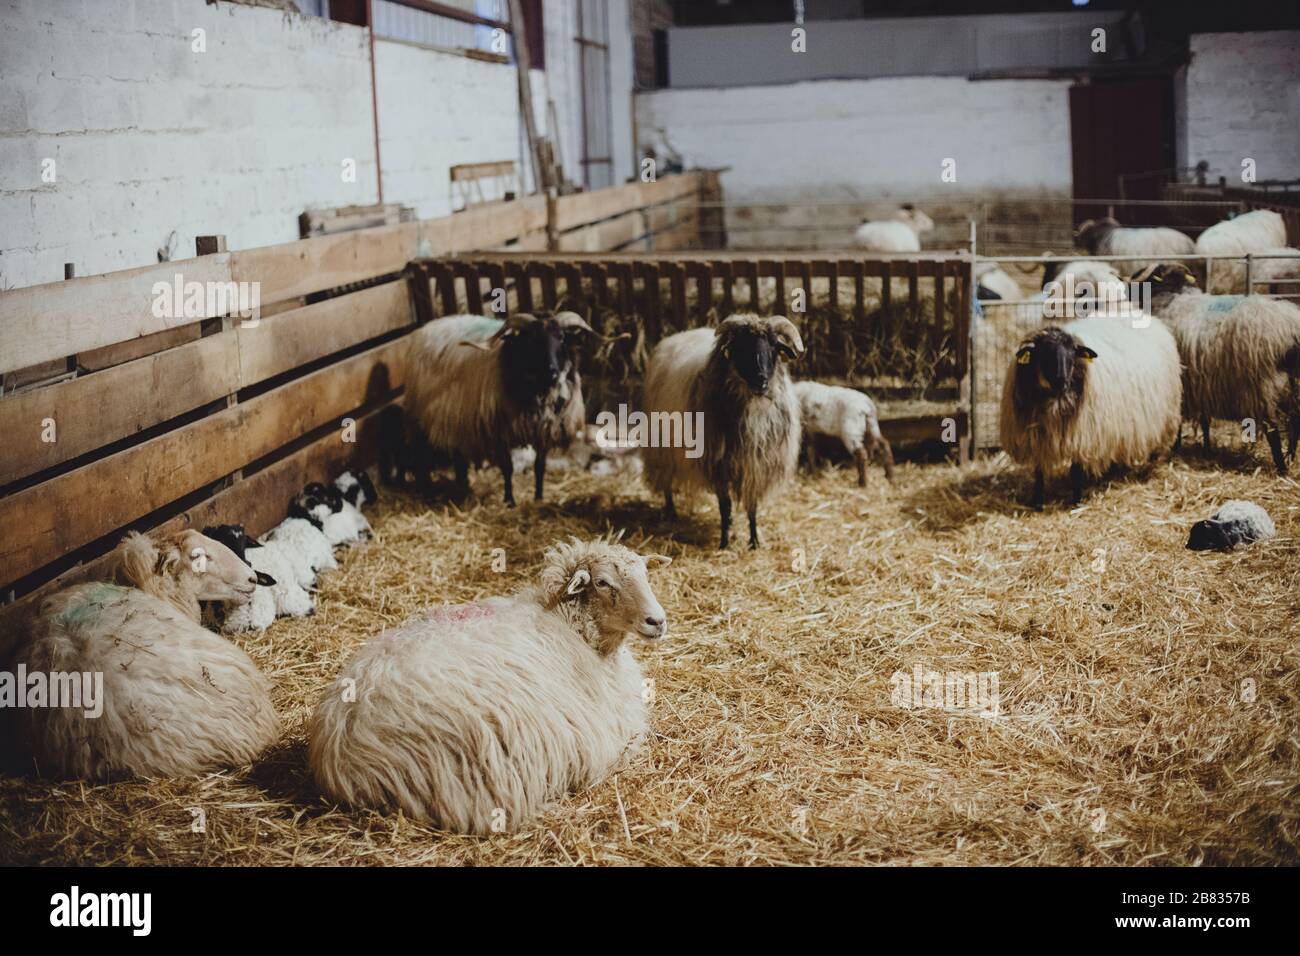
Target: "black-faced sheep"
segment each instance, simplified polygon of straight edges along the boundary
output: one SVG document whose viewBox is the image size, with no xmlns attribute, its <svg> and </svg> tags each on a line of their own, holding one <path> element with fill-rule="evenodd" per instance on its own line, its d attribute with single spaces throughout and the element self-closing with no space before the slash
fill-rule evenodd
<svg viewBox="0 0 1300 956">
<path fill-rule="evenodd" d="M 866 464 L 872 456 L 879 457 L 884 467 L 887 479 L 893 482 L 894 462 L 890 446 L 881 433 L 875 404 L 865 393 L 849 388 L 825 385 L 814 381 L 801 381 L 793 385 L 801 410 L 802 429 L 811 446 L 812 436 L 825 435 L 839 439 L 856 463 L 859 487 L 866 486 Z"/>
<path fill-rule="evenodd" d="M 14 655 L 30 674 L 103 674 L 102 714 L 88 717 L 79 707 L 40 707 L 20 711 L 19 744 L 41 773 L 99 781 L 124 776 L 173 777 L 246 764 L 259 755 L 279 734 L 279 722 L 270 700 L 268 684 L 242 649 L 199 626 L 200 601 L 247 601 L 258 584 L 255 572 L 226 547 L 192 530 L 156 542 L 140 534 L 127 535 L 117 551 L 118 575 L 132 586 L 98 583 L 78 585 L 56 593 L 43 603 L 30 641 Z"/>
<path fill-rule="evenodd" d="M 905 204 L 888 220 L 865 220 L 855 233 L 853 242 L 857 248 L 882 253 L 917 252 L 921 250 L 920 237 L 934 230 L 934 223 L 926 214 L 916 209 L 910 204 Z"/>
<path fill-rule="evenodd" d="M 758 548 L 757 515 L 758 504 L 795 474 L 801 438 L 800 408 L 782 358 L 794 359 L 805 351 L 798 330 L 786 317 L 739 314 L 725 319 L 716 329 L 702 328 L 670 335 L 658 344 L 647 365 L 643 403 L 652 421 L 670 421 L 674 416 L 701 421 L 703 434 L 697 448 L 687 448 L 685 442 L 657 441 L 643 449 L 646 481 L 653 490 L 664 495 L 667 516 L 675 518 L 674 487 L 714 491 L 718 499 L 721 522 L 721 548 L 728 547 L 733 496 L 739 499 L 749 516 L 750 548 Z"/>
<path fill-rule="evenodd" d="M 1081 501 L 1085 475 L 1098 476 L 1113 464 L 1139 466 L 1174 443 L 1180 423 L 1181 382 L 1178 352 L 1172 335 L 1162 324 L 1137 315 L 1098 314 L 1040 330 L 1021 343 L 1005 382 L 1000 411 L 1001 445 L 1013 460 L 1035 469 L 1034 507 L 1042 508 L 1045 476 L 1069 466 L 1074 502 Z"/>
<path fill-rule="evenodd" d="M 1075 235 L 1076 244 L 1093 256 L 1142 256 L 1139 260 L 1121 260 L 1114 263 L 1117 270 L 1126 274 L 1149 263 L 1152 256 L 1175 260 L 1195 252 L 1195 242 L 1185 234 L 1169 227 L 1124 227 L 1111 216 L 1098 220 L 1088 220 L 1081 224 Z"/>
<path fill-rule="evenodd" d="M 1219 296 L 1202 294 L 1189 271 L 1179 266 L 1160 266 L 1149 271 L 1143 278 L 1151 283 L 1153 311 L 1173 331 L 1184 366 L 1184 416 L 1202 423 L 1207 450 L 1210 445 L 1210 419 L 1223 418 L 1240 424 L 1249 419 L 1266 435 L 1278 472 L 1285 475 L 1286 463 L 1282 447 L 1282 432 L 1288 433 L 1288 456 L 1294 453 L 1295 437 L 1300 428 L 1300 306 L 1262 296 Z"/>
<path fill-rule="evenodd" d="M 429 452 L 435 448 L 451 452 L 459 490 L 467 494 L 469 465 L 492 460 L 503 471 L 505 503 L 514 505 L 511 447 L 517 439 L 547 441 L 552 433 L 543 423 L 544 415 L 563 420 L 573 397 L 567 397 L 558 413 L 556 393 L 572 363 L 571 342 L 565 338 L 579 331 L 594 334 L 585 321 L 573 312 L 562 312 L 556 315 L 517 313 L 505 321 L 479 316 L 451 316 L 429 322 L 410 337 L 404 404 L 409 424 L 416 434 L 407 434 L 417 451 L 415 471 L 422 486 L 429 489 Z M 538 454 L 537 472 L 539 498 L 546 456 Z M 580 384 L 575 374 L 568 388 L 576 388 L 580 405 Z"/>
<path fill-rule="evenodd" d="M 1287 243 L 1285 223 L 1280 214 L 1271 210 L 1255 210 L 1216 224 L 1203 231 L 1195 243 L 1196 254 L 1211 256 L 1243 256 L 1249 253 L 1263 253 L 1285 247 Z M 1247 271 L 1244 260 L 1229 261 L 1213 261 L 1208 264 L 1207 292 L 1217 294 L 1246 293 Z"/>
<path fill-rule="evenodd" d="M 647 568 L 669 563 L 669 558 L 639 555 L 615 544 L 572 542 L 547 551 L 537 586 L 510 597 L 495 597 L 465 605 L 436 607 L 372 639 L 353 656 L 317 707 L 309 729 L 309 762 L 316 781 L 325 795 L 349 806 L 396 810 L 456 833 L 512 832 L 526 823 L 547 801 L 600 781 L 647 729 L 641 672 L 625 643 L 629 637 L 663 638 L 668 620 L 647 579 Z"/>
<path fill-rule="evenodd" d="M 1275 525 L 1265 510 L 1253 502 L 1238 500 L 1227 501 L 1210 519 L 1196 522 L 1191 529 L 1186 547 L 1190 550 L 1231 550 L 1241 545 L 1271 538 L 1276 535 Z"/>
</svg>

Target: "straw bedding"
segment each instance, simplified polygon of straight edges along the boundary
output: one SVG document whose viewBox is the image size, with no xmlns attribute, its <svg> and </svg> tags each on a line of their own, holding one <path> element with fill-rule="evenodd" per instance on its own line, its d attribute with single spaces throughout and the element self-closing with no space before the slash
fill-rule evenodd
<svg viewBox="0 0 1300 956">
<path fill-rule="evenodd" d="M 1275 864 L 1300 862 L 1298 642 L 1300 487 L 1239 452 L 1185 452 L 1143 480 L 1115 476 L 1074 512 L 1057 506 L 1037 515 L 1014 502 L 1028 491 L 1024 478 L 997 459 L 971 467 L 902 465 L 892 490 L 875 473 L 864 491 L 841 469 L 801 475 L 787 497 L 764 510 L 765 549 L 716 553 L 717 514 L 703 505 L 672 532 L 640 486 L 569 472 L 555 475 L 547 503 L 504 510 L 495 473 L 475 477 L 476 500 L 462 509 L 392 494 L 371 512 L 377 540 L 345 554 L 340 571 L 326 577 L 315 618 L 279 621 L 263 635 L 240 641 L 272 681 L 286 728 L 284 741 L 250 769 L 189 780 L 97 786 L 0 777 L 0 862 L 127 864 L 909 864 Z M 555 803 L 531 826 L 510 837 L 454 838 L 398 817 L 332 808 L 315 792 L 305 768 L 305 724 L 318 695 L 359 642 L 429 603 L 465 601 L 513 589 L 532 577 L 544 547 L 567 535 L 592 536 L 619 529 L 630 545 L 675 556 L 653 583 L 671 621 L 667 640 L 634 648 L 655 686 L 650 746 L 615 778 Z M 998 672 L 1001 713 L 988 717 L 892 705 L 890 677 L 918 666 L 942 672 Z M 1204 555 L 1183 551 L 1188 527 L 1228 498 L 1251 498 L 1269 509 L 1279 537 L 1238 553 Z M 492 571 L 496 548 L 504 549 L 505 571 Z"/>
</svg>

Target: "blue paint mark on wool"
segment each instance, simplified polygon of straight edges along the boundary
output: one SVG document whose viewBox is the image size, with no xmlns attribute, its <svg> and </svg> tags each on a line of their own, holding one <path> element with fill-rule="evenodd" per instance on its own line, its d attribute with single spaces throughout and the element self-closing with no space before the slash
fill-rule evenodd
<svg viewBox="0 0 1300 956">
<path fill-rule="evenodd" d="M 102 610 L 110 604 L 118 602 L 130 589 L 125 587 L 101 582 L 85 590 L 80 596 L 81 600 L 66 607 L 60 618 L 60 622 L 65 625 L 82 623 L 97 617 Z"/>
<path fill-rule="evenodd" d="M 474 317 L 475 321 L 469 326 L 466 338 L 475 341 L 485 341 L 501 329 L 504 324 L 503 320 L 486 317 Z"/>
<path fill-rule="evenodd" d="M 1207 296 L 1207 311 L 1211 313 L 1229 312 L 1235 308 L 1243 301 L 1244 296 L 1238 295 L 1217 295 L 1215 296 Z"/>
</svg>

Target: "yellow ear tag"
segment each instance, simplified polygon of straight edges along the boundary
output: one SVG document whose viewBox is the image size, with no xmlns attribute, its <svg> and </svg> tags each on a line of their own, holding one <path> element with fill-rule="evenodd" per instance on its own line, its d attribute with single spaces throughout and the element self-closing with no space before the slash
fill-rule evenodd
<svg viewBox="0 0 1300 956">
<path fill-rule="evenodd" d="M 1093 360 L 1093 356 L 1085 354 L 1081 356 L 1085 363 L 1089 363 Z"/>
<path fill-rule="evenodd" d="M 1030 363 L 1031 355 L 1030 351 L 1024 351 L 1017 358 L 1018 365 L 1027 365 Z"/>
</svg>

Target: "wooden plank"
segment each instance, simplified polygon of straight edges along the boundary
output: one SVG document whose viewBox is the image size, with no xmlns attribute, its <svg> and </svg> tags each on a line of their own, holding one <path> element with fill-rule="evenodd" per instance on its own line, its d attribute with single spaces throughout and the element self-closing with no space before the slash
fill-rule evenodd
<svg viewBox="0 0 1300 956">
<path fill-rule="evenodd" d="M 679 264 L 670 264 L 668 268 L 671 282 L 672 307 L 674 324 L 676 330 L 686 329 L 689 325 L 689 321 L 686 290 L 686 281 L 685 268 Z"/>
<path fill-rule="evenodd" d="M 700 173 L 690 172 L 666 177 L 653 183 L 637 183 L 560 197 L 556 205 L 556 225 L 559 230 L 564 231 L 624 214 L 629 211 L 652 205 L 671 201 L 698 191 L 701 185 Z"/>
<path fill-rule="evenodd" d="M 546 309 L 554 311 L 558 300 L 555 267 L 547 262 L 538 265 L 537 270 L 539 274 L 543 304 Z"/>
<path fill-rule="evenodd" d="M 0 373 L 5 373 L 184 326 L 219 315 L 232 275 L 230 254 L 220 254 L 0 292 Z M 221 283 L 223 295 L 203 296 L 190 316 L 174 314 L 185 310 L 173 308 L 164 316 L 155 316 L 153 307 L 164 286 L 172 290 L 177 274 L 186 283 Z"/>
<path fill-rule="evenodd" d="M 225 476 L 244 464 L 258 460 L 298 437 L 371 401 L 386 399 L 401 384 L 403 340 L 379 346 L 238 405 L 0 500 L 0 524 L 7 532 L 0 545 L 0 584 L 9 584 L 76 549 Z"/>
<path fill-rule="evenodd" d="M 483 300 L 481 287 L 480 274 L 475 265 L 471 263 L 463 263 L 458 265 L 458 271 L 464 281 L 466 292 L 466 305 L 468 313 L 474 315 L 483 315 Z"/>
<path fill-rule="evenodd" d="M 470 163 L 455 165 L 450 168 L 450 181 L 458 182 L 515 175 L 515 164 L 513 160 Z"/>
<path fill-rule="evenodd" d="M 713 305 L 713 273 L 709 264 L 706 262 L 697 264 L 699 271 L 698 275 L 697 296 L 699 304 L 699 319 L 702 325 L 707 321 L 708 314 Z"/>
<path fill-rule="evenodd" d="M 592 253 L 610 250 L 640 238 L 647 232 L 644 215 L 638 210 L 634 210 L 618 217 L 561 234 L 558 238 L 558 249 L 567 252 L 587 252 Z"/>
<path fill-rule="evenodd" d="M 419 245 L 421 255 L 441 256 L 462 254 L 487 249 L 540 231 L 545 234 L 547 223 L 545 195 L 540 194 L 504 202 L 483 204 L 449 216 L 420 222 Z"/>
<path fill-rule="evenodd" d="M 712 265 L 712 270 L 719 275 L 722 285 L 722 291 L 721 318 L 726 318 L 735 312 L 732 263 L 728 261 L 715 261 Z"/>
<path fill-rule="evenodd" d="M 892 309 L 892 280 L 893 272 L 892 263 L 887 262 L 882 265 L 881 286 L 881 307 L 882 311 L 887 317 L 890 316 Z"/>
<path fill-rule="evenodd" d="M 202 322 L 196 323 L 156 333 L 133 340 L 77 353 L 77 368 L 86 372 L 99 371 L 198 340 L 202 334 Z"/>
<path fill-rule="evenodd" d="M 920 314 L 920 296 L 919 289 L 920 263 L 914 260 L 907 263 L 906 269 L 907 273 L 909 301 L 909 321 L 915 325 Z"/>
<path fill-rule="evenodd" d="M 786 314 L 788 307 L 785 280 L 785 267 L 784 262 L 777 260 L 772 262 L 772 268 L 775 279 L 775 298 L 774 309 L 777 314 Z"/>
<path fill-rule="evenodd" d="M 936 356 L 941 346 L 946 323 L 945 308 L 944 273 L 944 263 L 934 263 L 931 271 L 934 278 L 934 316 L 931 334 L 931 348 Z"/>
<path fill-rule="evenodd" d="M 236 327 L 239 349 L 240 387 L 246 387 L 392 331 L 414 324 L 408 293 L 403 281 L 395 281 L 290 311 L 262 321 L 255 327 Z"/>
<path fill-rule="evenodd" d="M 661 301 L 659 280 L 660 276 L 658 267 L 655 263 L 651 262 L 643 265 L 639 271 L 643 281 L 645 300 L 644 316 L 648 332 L 652 341 L 659 341 L 662 337 L 662 325 L 660 311 Z"/>
<path fill-rule="evenodd" d="M 380 275 L 401 272 L 408 261 L 417 256 L 424 223 L 411 222 L 398 225 L 352 231 L 230 253 L 230 272 L 236 282 L 259 282 L 261 303 L 268 304 L 318 291 L 335 288 Z"/>
<path fill-rule="evenodd" d="M 5 452 L 0 458 L 0 486 L 61 464 L 197 408 L 239 389 L 238 343 L 234 333 L 223 333 L 59 384 L 13 395 L 0 400 L 0 435 L 4 436 Z M 55 442 L 42 441 L 46 419 L 53 422 Z"/>
</svg>

